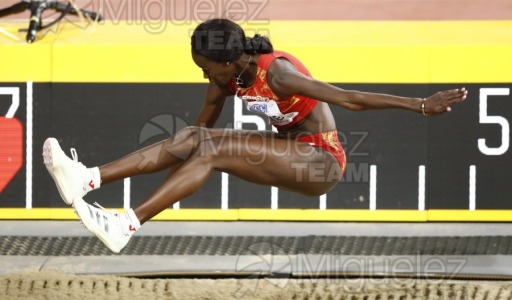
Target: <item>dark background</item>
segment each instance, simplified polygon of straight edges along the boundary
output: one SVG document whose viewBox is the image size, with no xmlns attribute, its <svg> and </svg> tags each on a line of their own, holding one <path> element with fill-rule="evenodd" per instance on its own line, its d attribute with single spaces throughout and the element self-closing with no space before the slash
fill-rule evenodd
<svg viewBox="0 0 512 300">
<path fill-rule="evenodd" d="M 499 156 L 487 156 L 479 151 L 477 143 L 478 138 L 486 138 L 488 147 L 498 147 L 501 142 L 501 127 L 497 124 L 479 124 L 479 90 L 483 87 L 512 87 L 512 84 L 465 84 L 470 93 L 466 102 L 453 108 L 453 112 L 437 117 L 424 117 L 420 114 L 397 110 L 353 112 L 337 107 L 331 107 L 337 122 L 340 139 L 347 153 L 348 167 L 344 180 L 327 195 L 327 208 L 365 209 L 369 207 L 369 165 L 377 165 L 377 209 L 418 209 L 418 166 L 426 165 L 426 209 L 467 209 L 469 204 L 469 166 L 476 165 L 476 209 L 510 209 L 512 188 L 508 175 L 512 164 L 511 150 Z M 65 151 L 72 147 L 76 148 L 80 160 L 87 166 L 95 166 L 109 162 L 151 143 L 167 137 L 184 124 L 192 125 L 201 105 L 206 85 L 173 83 L 165 84 L 35 83 L 33 90 L 34 105 L 33 176 L 33 207 L 64 207 L 53 181 L 43 165 L 41 153 L 42 144 L 47 137 L 56 137 Z M 270 187 L 257 186 L 230 176 L 229 187 L 229 208 L 270 208 Z M 424 97 L 440 90 L 463 87 L 451 84 L 336 84 L 342 88 L 417 97 Z M 215 174 L 198 193 L 180 202 L 181 208 L 221 208 L 221 174 Z M 25 207 L 25 166 L 0 194 L 0 207 Z M 131 195 L 132 206 L 136 206 L 156 188 L 166 172 L 132 178 Z M 107 207 L 123 207 L 123 183 L 119 182 L 104 187 L 86 197 Z M 310 198 L 279 190 L 279 208 L 318 208 L 318 197 Z M 498 115 L 512 121 L 512 100 L 510 95 L 488 97 L 488 115 Z M 20 104 L 16 117 L 26 126 L 26 84 L 5 83 L 1 86 L 17 86 L 21 87 Z M 216 127 L 233 127 L 233 100 L 229 98 Z M 0 96 L 0 113 L 4 115 L 10 104 L 8 96 Z M 144 126 L 154 133 L 148 138 L 147 132 L 140 137 Z M 244 128 L 255 129 L 249 123 Z M 175 121 L 159 123 L 163 119 Z"/>
</svg>

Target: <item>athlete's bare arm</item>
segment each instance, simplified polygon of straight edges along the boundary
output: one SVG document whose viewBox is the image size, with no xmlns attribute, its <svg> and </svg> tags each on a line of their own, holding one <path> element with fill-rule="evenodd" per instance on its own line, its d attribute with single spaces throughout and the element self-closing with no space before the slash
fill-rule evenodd
<svg viewBox="0 0 512 300">
<path fill-rule="evenodd" d="M 209 83 L 207 88 L 204 102 L 202 107 L 197 117 L 195 125 L 202 127 L 213 128 L 215 124 L 219 117 L 226 99 L 226 97 L 232 95 L 231 91 L 226 87 L 220 87 L 214 83 Z"/>
<path fill-rule="evenodd" d="M 349 90 L 345 90 L 324 82 L 308 77 L 297 71 L 291 62 L 283 59 L 276 59 L 270 66 L 268 70 L 268 81 L 271 88 L 277 95 L 285 97 L 292 94 L 298 94 L 313 98 L 331 104 L 338 105 L 350 110 L 382 109 L 391 108 L 397 108 L 409 110 L 417 112 L 422 112 L 421 107 L 422 98 L 417 98 L 401 97 L 392 95 L 364 92 Z M 431 115 L 436 115 L 449 111 L 451 106 L 465 100 L 468 91 L 463 88 L 439 92 L 427 98 L 425 104 L 425 112 Z"/>
</svg>

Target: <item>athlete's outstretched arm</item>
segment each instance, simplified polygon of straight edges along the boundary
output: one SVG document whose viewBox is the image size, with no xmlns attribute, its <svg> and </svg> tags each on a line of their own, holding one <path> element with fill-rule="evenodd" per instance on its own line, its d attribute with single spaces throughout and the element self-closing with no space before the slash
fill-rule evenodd
<svg viewBox="0 0 512 300">
<path fill-rule="evenodd" d="M 225 87 L 220 87 L 214 83 L 210 82 L 207 88 L 204 102 L 202 107 L 197 117 L 195 125 L 202 127 L 213 128 L 221 113 L 225 100 L 227 99 L 225 98 L 233 94 Z"/>
<path fill-rule="evenodd" d="M 283 96 L 294 94 L 298 94 L 313 98 L 328 103 L 340 106 L 352 110 L 381 109 L 396 108 L 409 110 L 422 113 L 422 98 L 417 98 L 401 97 L 392 95 L 364 92 L 349 90 L 345 90 L 324 82 L 308 77 L 297 71 L 289 61 L 278 59 L 269 67 L 269 84 L 273 91 Z M 464 88 L 439 92 L 427 98 L 424 104 L 424 111 L 429 115 L 437 115 L 451 110 L 451 106 L 466 100 L 467 90 Z"/>
</svg>

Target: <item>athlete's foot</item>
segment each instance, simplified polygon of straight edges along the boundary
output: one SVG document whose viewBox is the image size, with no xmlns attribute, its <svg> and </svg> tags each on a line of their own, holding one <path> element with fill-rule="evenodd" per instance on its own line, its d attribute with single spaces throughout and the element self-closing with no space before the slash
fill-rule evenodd
<svg viewBox="0 0 512 300">
<path fill-rule="evenodd" d="M 96 207 L 88 204 L 81 198 L 76 198 L 73 202 L 74 209 L 83 224 L 89 231 L 95 235 L 110 249 L 115 253 L 119 253 L 126 245 L 135 231 L 140 228 L 140 224 L 138 220 L 133 220 L 134 214 L 130 216 L 130 212 L 120 214 L 114 210 L 108 211 L 95 202 Z"/>
<path fill-rule="evenodd" d="M 58 142 L 55 138 L 49 138 L 44 142 L 43 149 L 43 157 L 45 166 L 54 180 L 61 196 L 65 203 L 72 204 L 74 198 L 81 198 L 86 195 L 89 191 L 98 188 L 100 184 L 100 176 L 98 168 L 87 169 L 82 163 L 78 162 L 77 154 L 74 148 L 70 149 L 73 159 L 69 158 L 62 150 Z"/>
</svg>

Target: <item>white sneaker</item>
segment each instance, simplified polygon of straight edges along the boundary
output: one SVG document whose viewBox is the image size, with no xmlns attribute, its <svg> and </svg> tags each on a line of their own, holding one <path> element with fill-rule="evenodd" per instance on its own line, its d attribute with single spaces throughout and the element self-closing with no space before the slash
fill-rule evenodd
<svg viewBox="0 0 512 300">
<path fill-rule="evenodd" d="M 44 142 L 43 149 L 43 157 L 45 166 L 53 178 L 56 184 L 60 194 L 65 203 L 69 205 L 73 203 L 73 199 L 77 198 L 81 198 L 86 195 L 88 191 L 84 186 L 85 177 L 89 171 L 82 163 L 78 162 L 78 157 L 74 148 L 71 149 L 71 154 L 74 159 L 70 159 L 62 150 L 58 142 L 55 138 L 49 138 Z"/>
<path fill-rule="evenodd" d="M 94 204 L 100 208 L 90 205 L 80 198 L 76 198 L 73 202 L 74 209 L 77 214 L 86 228 L 87 229 L 98 237 L 103 243 L 115 253 L 119 253 L 126 245 L 135 231 L 135 227 L 130 222 L 126 214 L 120 214 L 113 210 L 109 212 L 98 204 Z"/>
</svg>

